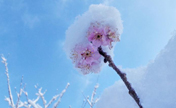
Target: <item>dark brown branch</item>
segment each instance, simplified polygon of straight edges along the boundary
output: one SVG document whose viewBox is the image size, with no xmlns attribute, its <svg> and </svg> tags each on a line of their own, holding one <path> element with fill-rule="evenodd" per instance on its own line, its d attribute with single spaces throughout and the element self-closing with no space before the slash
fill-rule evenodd
<svg viewBox="0 0 176 108">
<path fill-rule="evenodd" d="M 98 49 L 98 50 L 101 56 L 102 55 L 104 58 L 104 62 L 106 62 L 104 63 L 109 62 L 109 66 L 113 68 L 117 73 L 123 81 L 128 89 L 129 91 L 129 93 L 133 98 L 137 104 L 138 104 L 139 108 L 143 108 L 143 107 L 140 102 L 140 100 L 135 91 L 132 87 L 130 83 L 128 81 L 125 73 L 123 73 L 117 68 L 112 59 L 111 56 L 106 54 L 107 53 L 103 51 L 101 47 L 101 45 Z"/>
</svg>

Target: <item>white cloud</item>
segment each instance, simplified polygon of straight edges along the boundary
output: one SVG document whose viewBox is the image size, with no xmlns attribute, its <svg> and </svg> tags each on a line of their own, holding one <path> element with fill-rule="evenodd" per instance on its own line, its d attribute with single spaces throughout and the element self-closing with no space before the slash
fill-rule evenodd
<svg viewBox="0 0 176 108">
<path fill-rule="evenodd" d="M 39 20 L 38 16 L 31 15 L 29 14 L 25 14 L 22 18 L 23 21 L 25 25 L 29 27 L 29 28 L 33 28 L 39 21 L 40 23 L 40 18 Z"/>
<path fill-rule="evenodd" d="M 158 55 L 154 61 L 150 63 L 145 67 L 140 68 L 136 69 L 128 69 L 122 70 L 126 72 L 127 72 L 127 76 L 129 81 L 130 81 L 137 92 L 137 93 L 141 99 L 142 105 L 146 108 L 174 108 L 176 105 L 176 95 L 175 90 L 176 92 L 176 77 L 175 79 L 176 73 L 176 33 L 170 40 L 166 46 Z M 104 90 L 100 100 L 97 104 L 97 108 L 138 108 L 137 104 L 134 101 L 130 95 L 129 95 L 127 90 L 122 81 L 119 81 L 115 83 L 115 84 L 108 88 Z"/>
</svg>

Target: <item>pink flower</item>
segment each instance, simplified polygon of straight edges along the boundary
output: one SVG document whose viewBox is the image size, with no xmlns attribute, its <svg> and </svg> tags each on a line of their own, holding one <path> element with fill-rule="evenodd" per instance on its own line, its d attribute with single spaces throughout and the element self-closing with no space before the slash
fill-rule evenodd
<svg viewBox="0 0 176 108">
<path fill-rule="evenodd" d="M 103 23 L 96 22 L 91 24 L 88 30 L 87 35 L 88 41 L 91 43 L 86 44 L 82 42 L 83 43 L 76 44 L 74 48 L 72 50 L 71 54 L 71 58 L 73 62 L 75 65 L 75 67 L 79 69 L 83 74 L 87 74 L 92 72 L 93 73 L 97 73 L 100 71 L 102 59 L 101 60 L 101 56 L 97 50 L 98 47 L 101 46 L 109 46 L 110 50 L 112 47 L 112 42 L 114 42 L 119 41 L 119 37 L 118 30 L 113 28 L 113 27 L 105 25 L 103 25 Z"/>
<path fill-rule="evenodd" d="M 91 72 L 96 73 L 98 73 L 100 70 L 100 59 L 101 55 L 98 53 L 97 48 L 96 48 L 90 44 L 84 46 L 84 45 L 79 44 L 77 45 L 76 45 L 71 54 L 71 60 L 72 58 L 74 65 L 75 63 L 75 67 L 80 69 L 83 74 L 87 74 Z"/>
<path fill-rule="evenodd" d="M 118 29 L 116 28 L 112 28 L 108 27 L 108 33 L 107 34 L 108 38 L 112 40 L 112 42 L 120 41 L 120 37 L 119 39 L 120 35 L 118 32 Z"/>
<path fill-rule="evenodd" d="M 120 41 L 119 38 L 119 34 L 117 33 L 117 29 L 113 29 L 108 26 L 102 25 L 101 23 L 95 22 L 96 23 L 92 23 L 89 28 L 88 31 L 88 40 L 96 47 L 98 47 L 102 45 L 103 46 L 109 46 L 110 50 L 112 47 L 112 42 Z"/>
</svg>

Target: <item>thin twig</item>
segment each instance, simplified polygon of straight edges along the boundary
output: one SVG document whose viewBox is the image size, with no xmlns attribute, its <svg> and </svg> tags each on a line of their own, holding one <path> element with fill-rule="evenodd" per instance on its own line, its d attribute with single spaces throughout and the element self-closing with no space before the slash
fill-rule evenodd
<svg viewBox="0 0 176 108">
<path fill-rule="evenodd" d="M 42 88 L 41 88 L 37 90 L 39 91 L 38 92 L 37 95 L 41 98 L 43 103 L 43 107 L 46 108 L 46 101 L 44 95 L 46 92 L 46 91 L 42 93 Z"/>
<path fill-rule="evenodd" d="M 18 108 L 18 103 L 19 105 L 20 98 L 22 94 L 22 87 L 23 81 L 23 77 L 22 75 L 20 86 L 20 90 L 18 94 L 17 92 L 18 99 L 16 104 L 16 108 Z"/>
<path fill-rule="evenodd" d="M 94 87 L 94 89 L 92 93 L 91 99 L 89 101 L 89 95 L 86 99 L 86 97 L 82 91 L 82 93 L 85 99 L 85 103 L 84 105 L 84 100 L 81 108 L 84 108 L 87 102 L 90 106 L 90 108 L 93 108 L 94 104 L 98 102 L 99 99 L 97 98 L 98 99 L 94 99 L 96 94 L 96 91 L 99 86 L 98 82 Z"/>
<path fill-rule="evenodd" d="M 28 104 L 28 108 L 30 108 L 32 106 L 34 108 L 43 108 L 39 105 L 35 103 L 38 101 L 40 97 L 39 95 L 35 100 L 30 100 L 28 97 L 28 93 L 27 92 L 23 90 L 24 95 L 25 94 Z"/>
<path fill-rule="evenodd" d="M 87 102 L 84 98 L 81 108 L 84 108 Z"/>
<path fill-rule="evenodd" d="M 98 46 L 98 51 L 100 54 L 101 55 L 104 57 L 104 62 L 106 62 L 104 63 L 109 62 L 109 66 L 113 68 L 117 73 L 123 81 L 128 89 L 129 91 L 129 93 L 138 105 L 140 107 L 138 108 L 143 108 L 143 107 L 140 102 L 140 99 L 137 95 L 135 91 L 132 87 L 128 80 L 127 79 L 126 74 L 121 72 L 116 66 L 113 61 L 110 55 L 106 55 L 108 54 L 102 50 L 101 45 L 99 48 Z"/>
<path fill-rule="evenodd" d="M 10 101 L 10 105 L 12 108 L 16 108 L 15 107 L 13 100 L 13 97 L 11 91 L 10 82 L 8 70 L 7 63 L 7 61 L 3 55 L 0 57 L 2 58 L 2 62 L 5 66 L 6 72 L 5 73 L 7 77 L 8 91 Z"/>
<path fill-rule="evenodd" d="M 52 103 L 53 102 L 61 95 L 57 95 L 53 96 L 53 97 L 46 106 L 46 108 L 48 108 Z"/>
<path fill-rule="evenodd" d="M 86 103 L 87 103 L 91 106 L 92 106 L 90 101 L 89 100 L 89 96 L 86 97 L 83 93 L 82 91 L 82 93 L 86 101 Z M 83 106 L 83 108 L 84 108 L 84 107 Z"/>
<path fill-rule="evenodd" d="M 58 108 L 56 107 L 58 106 L 60 102 L 62 97 L 66 91 L 70 84 L 71 83 L 67 83 L 67 85 L 63 91 L 61 93 L 58 100 L 54 105 L 54 108 Z"/>
<path fill-rule="evenodd" d="M 95 103 L 94 98 L 96 94 L 96 91 L 99 86 L 99 84 L 97 83 L 94 88 L 93 93 L 92 91 L 91 102 L 92 106 L 90 107 L 92 108 Z"/>
</svg>

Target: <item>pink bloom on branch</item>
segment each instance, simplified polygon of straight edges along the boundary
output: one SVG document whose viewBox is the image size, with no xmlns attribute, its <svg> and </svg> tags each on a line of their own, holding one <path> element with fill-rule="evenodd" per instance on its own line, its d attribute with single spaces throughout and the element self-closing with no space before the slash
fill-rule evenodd
<svg viewBox="0 0 176 108">
<path fill-rule="evenodd" d="M 73 62 L 75 65 L 75 67 L 80 69 L 83 74 L 87 74 L 91 72 L 96 73 L 98 73 L 100 70 L 100 59 L 101 55 L 98 53 L 97 48 L 96 48 L 90 44 L 86 45 L 84 45 L 78 44 L 78 46 L 77 44 L 73 50 L 72 50 L 71 54 L 71 58 Z"/>
<path fill-rule="evenodd" d="M 120 41 L 119 37 L 119 33 L 117 33 L 117 30 L 119 29 L 113 29 L 108 26 L 102 24 L 97 22 L 93 23 L 92 22 L 88 30 L 88 40 L 96 47 L 98 47 L 102 45 L 103 46 L 109 46 L 109 48 L 112 48 L 112 42 Z"/>
<path fill-rule="evenodd" d="M 120 41 L 120 37 L 119 39 L 120 35 L 118 32 L 118 29 L 116 28 L 112 28 L 108 27 L 107 30 L 108 30 L 107 34 L 108 38 L 112 40 L 112 42 L 115 42 Z"/>
<path fill-rule="evenodd" d="M 103 57 L 101 57 L 97 51 L 97 48 L 101 45 L 102 49 L 112 56 L 113 54 L 112 45 L 114 48 L 114 43 L 120 40 L 119 37 L 123 30 L 122 20 L 121 20 L 119 11 L 116 8 L 99 4 L 101 5 L 92 5 L 88 8 L 90 9 L 82 15 L 76 18 L 75 22 L 70 26 L 66 32 L 66 39 L 64 43 L 64 48 L 67 54 L 72 60 L 74 65 L 78 70 L 80 72 L 84 74 L 87 74 L 91 72 L 95 73 L 99 72 L 103 65 Z"/>
</svg>

